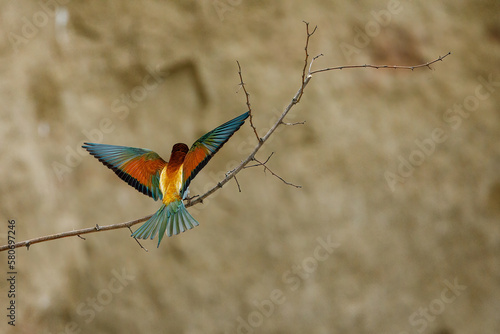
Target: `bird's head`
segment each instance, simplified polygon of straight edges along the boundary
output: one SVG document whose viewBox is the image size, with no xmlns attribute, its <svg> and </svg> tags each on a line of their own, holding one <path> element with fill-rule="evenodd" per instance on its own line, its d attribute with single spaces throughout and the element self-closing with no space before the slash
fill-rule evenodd
<svg viewBox="0 0 500 334">
<path fill-rule="evenodd" d="M 173 146 L 171 154 L 169 161 L 169 168 L 175 169 L 184 162 L 185 157 L 189 149 L 187 145 L 183 143 L 178 143 Z"/>
<path fill-rule="evenodd" d="M 189 150 L 188 146 L 186 144 L 182 143 L 178 143 L 174 145 L 172 149 L 172 154 L 174 154 L 176 152 L 180 152 L 187 153 Z"/>
</svg>

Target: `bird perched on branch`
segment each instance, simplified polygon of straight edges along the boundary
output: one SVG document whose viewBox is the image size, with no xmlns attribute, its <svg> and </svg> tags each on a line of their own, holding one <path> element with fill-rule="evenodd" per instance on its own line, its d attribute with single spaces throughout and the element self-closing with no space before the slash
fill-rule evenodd
<svg viewBox="0 0 500 334">
<path fill-rule="evenodd" d="M 154 215 L 132 234 L 132 237 L 144 239 L 153 238 L 159 233 L 158 247 L 165 233 L 169 236 L 176 235 L 200 224 L 189 214 L 184 205 L 183 200 L 187 195 L 187 191 L 191 181 L 213 156 L 243 124 L 250 113 L 247 112 L 223 124 L 199 138 L 189 149 L 185 143 L 178 143 L 173 146 L 169 162 L 165 161 L 156 153 L 147 149 L 92 143 L 85 143 L 82 147 L 106 166 L 111 169 L 122 179 L 142 193 L 152 197 L 155 201 L 161 199 L 163 203 L 159 210 Z"/>
</svg>

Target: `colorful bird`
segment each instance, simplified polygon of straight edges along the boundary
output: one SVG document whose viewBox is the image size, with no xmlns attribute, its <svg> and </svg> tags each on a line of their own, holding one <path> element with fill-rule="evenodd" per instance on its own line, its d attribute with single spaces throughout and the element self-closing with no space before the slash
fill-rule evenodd
<svg viewBox="0 0 500 334">
<path fill-rule="evenodd" d="M 159 233 L 158 247 L 165 233 L 169 236 L 176 235 L 199 225 L 186 209 L 183 202 L 187 195 L 189 185 L 193 179 L 212 157 L 243 124 L 249 114 L 249 111 L 223 124 L 199 138 L 190 148 L 185 143 L 178 143 L 173 146 L 169 162 L 164 161 L 157 153 L 147 149 L 92 143 L 85 143 L 82 147 L 106 166 L 111 169 L 122 179 L 139 191 L 151 197 L 155 200 L 161 199 L 163 203 L 159 210 L 146 222 L 132 234 L 132 237 L 146 239 L 150 236 L 151 240 Z"/>
</svg>

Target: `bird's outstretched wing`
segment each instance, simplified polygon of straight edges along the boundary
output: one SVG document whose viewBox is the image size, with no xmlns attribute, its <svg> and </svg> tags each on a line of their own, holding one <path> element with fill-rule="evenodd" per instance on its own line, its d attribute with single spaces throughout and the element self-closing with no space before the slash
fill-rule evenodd
<svg viewBox="0 0 500 334">
<path fill-rule="evenodd" d="M 111 169 L 122 179 L 142 193 L 151 197 L 155 200 L 162 199 L 162 195 L 159 184 L 161 171 L 168 164 L 158 154 L 150 150 L 138 148 L 102 144 L 90 143 L 85 143 L 82 147 L 106 166 Z"/>
<path fill-rule="evenodd" d="M 223 124 L 199 138 L 192 146 L 185 157 L 183 165 L 183 185 L 180 193 L 182 196 L 192 180 L 197 174 L 208 162 L 211 158 L 229 139 L 242 125 L 249 115 L 249 111 Z"/>
</svg>

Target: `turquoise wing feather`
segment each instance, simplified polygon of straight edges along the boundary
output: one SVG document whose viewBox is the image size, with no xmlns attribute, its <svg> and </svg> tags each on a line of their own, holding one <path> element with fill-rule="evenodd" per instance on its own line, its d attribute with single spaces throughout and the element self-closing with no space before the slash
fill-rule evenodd
<svg viewBox="0 0 500 334">
<path fill-rule="evenodd" d="M 183 186 L 180 193 L 182 196 L 192 180 L 198 173 L 208 162 L 213 156 L 244 123 L 249 116 L 249 111 L 221 125 L 199 138 L 192 146 L 186 156 L 183 165 Z"/>
<path fill-rule="evenodd" d="M 159 184 L 161 171 L 168 164 L 158 154 L 150 150 L 138 148 L 101 144 L 91 143 L 84 143 L 83 147 L 92 155 L 113 171 L 123 180 L 135 188 L 140 192 L 151 197 L 155 200 L 162 199 L 162 195 Z"/>
</svg>

